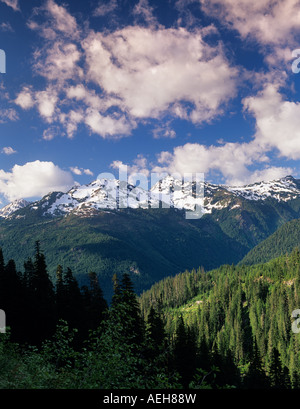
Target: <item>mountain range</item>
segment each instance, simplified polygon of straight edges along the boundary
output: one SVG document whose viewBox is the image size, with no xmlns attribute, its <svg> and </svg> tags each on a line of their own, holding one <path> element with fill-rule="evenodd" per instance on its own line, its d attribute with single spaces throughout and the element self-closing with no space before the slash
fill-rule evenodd
<svg viewBox="0 0 300 409">
<path fill-rule="evenodd" d="M 190 211 L 194 210 L 197 205 L 201 208 L 202 214 L 211 213 L 214 209 L 219 210 L 226 208 L 232 210 L 240 206 L 239 198 L 251 201 L 263 201 L 267 199 L 274 199 L 279 202 L 286 202 L 300 197 L 300 181 L 290 176 L 270 182 L 260 182 L 244 186 L 228 186 L 216 185 L 204 182 L 198 182 L 199 188 L 196 193 L 196 182 L 182 181 L 171 176 L 167 176 L 155 184 L 148 190 L 118 180 L 98 179 L 87 185 L 77 185 L 66 192 L 52 192 L 35 202 L 29 202 L 23 199 L 18 199 L 0 209 L 0 218 L 6 218 L 23 217 L 17 211 L 26 207 L 33 211 L 37 211 L 44 216 L 60 216 L 72 213 L 81 216 L 89 216 L 95 214 L 99 210 L 114 210 L 120 208 L 158 208 L 160 201 L 163 208 L 185 209 Z"/>
<path fill-rule="evenodd" d="M 92 270 L 98 274 L 105 295 L 109 299 L 111 295 L 111 278 L 114 273 L 120 274 L 129 270 L 138 294 L 163 277 L 201 266 L 205 269 L 212 269 L 224 264 L 238 263 L 251 250 L 266 239 L 287 222 L 300 218 L 300 181 L 291 176 L 268 182 L 260 182 L 244 186 L 224 186 L 202 182 L 182 181 L 169 176 L 154 184 L 150 190 L 117 180 L 98 179 L 87 185 L 77 185 L 66 192 L 51 192 L 38 201 L 30 202 L 20 199 L 0 209 L 0 245 L 7 256 L 15 260 L 19 269 L 23 268 L 23 262 L 33 253 L 35 240 L 39 240 L 45 253 L 50 275 L 54 280 L 57 264 L 71 268 L 81 284 L 85 283 L 88 272 Z"/>
</svg>

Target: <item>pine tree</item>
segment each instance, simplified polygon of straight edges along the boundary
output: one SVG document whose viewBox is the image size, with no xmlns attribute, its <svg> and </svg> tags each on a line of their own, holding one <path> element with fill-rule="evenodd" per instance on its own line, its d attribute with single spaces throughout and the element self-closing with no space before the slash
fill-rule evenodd
<svg viewBox="0 0 300 409">
<path fill-rule="evenodd" d="M 103 296 L 103 292 L 99 284 L 98 278 L 96 272 L 89 272 L 89 287 L 85 285 L 82 289 L 82 293 L 84 316 L 84 322 L 85 334 L 90 330 L 94 330 L 98 328 L 103 320 L 105 319 L 108 306 L 106 301 Z"/>
<path fill-rule="evenodd" d="M 159 354 L 165 346 L 166 338 L 166 334 L 164 328 L 164 324 L 160 316 L 156 312 L 152 306 L 147 319 L 147 330 L 148 350 L 150 350 L 150 355 L 152 358 Z"/>
<path fill-rule="evenodd" d="M 252 351 L 250 358 L 249 370 L 244 380 L 244 387 L 247 389 L 267 389 L 269 386 L 268 380 L 266 376 L 265 372 L 263 368 L 263 364 L 258 350 L 256 339 L 254 339 Z"/>
<path fill-rule="evenodd" d="M 57 265 L 56 278 L 56 303 L 57 319 L 63 318 L 64 317 L 65 299 L 65 295 L 63 277 L 63 269 L 61 265 Z"/>
<path fill-rule="evenodd" d="M 118 304 L 122 305 L 124 309 L 125 315 L 124 319 L 126 323 L 124 330 L 128 338 L 131 338 L 134 344 L 141 345 L 143 341 L 144 337 L 144 322 L 142 318 L 140 309 L 137 297 L 134 291 L 132 282 L 128 273 L 124 273 L 122 279 L 120 289 L 117 286 L 117 290 Z M 115 296 L 115 300 L 117 299 Z"/>
<path fill-rule="evenodd" d="M 30 301 L 28 321 L 28 331 L 29 329 L 28 337 L 31 342 L 35 344 L 39 344 L 54 333 L 56 324 L 55 294 L 53 285 L 48 274 L 44 255 L 40 250 L 40 245 L 38 241 L 36 243 L 36 251 L 33 263 L 33 269 L 28 277 L 28 294 L 30 298 Z"/>
<path fill-rule="evenodd" d="M 277 348 L 273 347 L 271 351 L 270 358 L 269 371 L 270 387 L 273 389 L 282 389 L 284 385 L 284 379 L 283 381 L 284 376 L 282 366 L 280 360 L 280 356 L 278 351 Z"/>
<path fill-rule="evenodd" d="M 174 357 L 174 362 L 175 368 L 179 374 L 181 378 L 182 383 L 184 387 L 188 387 L 189 383 L 192 379 L 194 375 L 196 367 L 196 341 L 194 331 L 190 328 L 185 326 L 182 316 L 180 316 L 178 320 L 174 343 L 174 347 L 173 351 Z"/>
</svg>

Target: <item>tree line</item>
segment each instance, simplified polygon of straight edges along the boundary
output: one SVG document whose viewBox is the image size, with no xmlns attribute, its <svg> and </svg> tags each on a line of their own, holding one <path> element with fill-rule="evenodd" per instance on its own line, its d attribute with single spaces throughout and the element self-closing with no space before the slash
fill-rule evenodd
<svg viewBox="0 0 300 409">
<path fill-rule="evenodd" d="M 164 279 L 142 294 L 140 298 L 141 310 L 146 317 L 153 305 L 159 310 L 164 320 L 167 333 L 174 338 L 178 332 L 192 333 L 196 342 L 201 368 L 208 371 L 212 364 L 218 366 L 218 359 L 227 361 L 231 370 L 227 368 L 224 373 L 225 378 L 238 387 L 257 388 L 300 388 L 300 336 L 292 331 L 292 312 L 300 308 L 300 251 L 296 247 L 291 254 L 282 256 L 267 263 L 253 266 L 236 265 L 225 265 L 216 270 L 205 272 L 202 268 Z"/>
<path fill-rule="evenodd" d="M 113 295 L 110 306 L 104 299 L 96 274 L 89 273 L 90 284 L 80 288 L 72 271 L 58 266 L 55 284 L 50 280 L 44 255 L 37 241 L 34 258 L 26 260 L 23 273 L 17 271 L 12 259 L 6 263 L 0 250 L 0 307 L 6 311 L 8 332 L 0 335 L 0 388 L 78 388 L 82 389 L 167 388 L 223 389 L 228 388 L 299 388 L 299 335 L 291 333 L 290 311 L 299 307 L 300 263 L 299 251 L 266 264 L 252 267 L 238 266 L 225 266 L 209 272 L 200 269 L 166 278 L 137 298 L 130 276 L 127 272 L 120 277 L 115 274 L 112 281 Z"/>
</svg>

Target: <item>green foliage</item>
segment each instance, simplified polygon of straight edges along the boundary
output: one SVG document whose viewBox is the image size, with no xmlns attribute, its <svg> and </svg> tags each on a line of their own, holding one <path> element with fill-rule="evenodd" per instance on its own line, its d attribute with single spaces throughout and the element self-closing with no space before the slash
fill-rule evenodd
<svg viewBox="0 0 300 409">
<path fill-rule="evenodd" d="M 266 263 L 253 266 L 224 265 L 218 269 L 205 272 L 203 268 L 164 279 L 137 298 L 130 275 L 126 273 L 120 279 L 115 275 L 111 284 L 114 290 L 111 306 L 107 308 L 97 276 L 94 272 L 89 274 L 90 285 L 81 289 L 69 268 L 64 272 L 61 266 L 57 266 L 57 281 L 54 289 L 48 282 L 46 260 L 37 246 L 34 261 L 27 260 L 23 274 L 18 273 L 12 260 L 6 264 L 0 253 L 0 278 L 2 282 L 2 302 L 9 302 L 4 290 L 14 293 L 10 286 L 15 285 L 22 297 L 18 307 L 14 307 L 15 317 L 7 334 L 0 334 L 0 388 L 51 389 L 131 389 L 158 388 L 227 389 L 235 388 L 254 389 L 271 388 L 296 389 L 300 387 L 300 338 L 291 331 L 292 318 L 290 313 L 299 307 L 300 281 L 299 269 L 300 253 L 296 248 L 291 255 L 278 258 Z M 40 322 L 50 315 L 46 305 L 52 293 L 52 304 L 55 308 L 55 330 L 46 335 L 37 331 L 32 339 L 38 340 L 35 346 L 28 345 L 28 333 L 24 333 L 22 339 L 20 308 L 29 305 L 28 295 L 35 295 L 34 304 L 39 311 L 33 322 Z M 75 309 L 74 300 L 82 307 L 82 315 Z"/>
<path fill-rule="evenodd" d="M 299 387 L 300 361 L 300 337 L 291 332 L 291 312 L 299 307 L 300 281 L 299 269 L 300 253 L 296 248 L 289 256 L 283 256 L 267 263 L 253 266 L 233 265 L 225 265 L 216 270 L 205 272 L 200 269 L 167 278 L 157 283 L 149 290 L 143 293 L 140 298 L 141 308 L 145 317 L 153 306 L 159 309 L 166 324 L 166 330 L 170 337 L 186 342 L 185 330 L 190 327 L 195 331 L 198 348 L 198 358 L 197 367 L 209 373 L 213 364 L 220 369 L 217 375 L 218 387 L 223 387 L 227 384 L 247 388 L 266 388 L 270 387 L 293 388 Z M 183 348 L 184 342 L 177 345 L 175 340 L 175 349 Z M 274 351 L 278 351 L 278 360 L 274 362 Z M 279 379 L 272 379 L 276 375 Z M 178 327 L 177 322 L 182 323 Z"/>
<path fill-rule="evenodd" d="M 282 226 L 274 233 L 267 238 L 256 246 L 241 260 L 239 264 L 245 264 L 250 265 L 252 264 L 263 263 L 275 258 L 286 254 L 290 254 L 296 247 L 300 247 L 300 219 L 290 221 Z"/>
</svg>

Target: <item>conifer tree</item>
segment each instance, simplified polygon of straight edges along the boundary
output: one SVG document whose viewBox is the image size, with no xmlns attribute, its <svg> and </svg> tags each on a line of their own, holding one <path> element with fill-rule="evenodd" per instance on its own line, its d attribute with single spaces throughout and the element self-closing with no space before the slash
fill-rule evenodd
<svg viewBox="0 0 300 409">
<path fill-rule="evenodd" d="M 30 276 L 28 278 L 28 287 L 30 299 L 30 316 L 28 317 L 30 332 L 29 339 L 35 344 L 39 344 L 54 333 L 56 324 L 55 294 L 53 285 L 49 277 L 44 254 L 40 250 L 40 243 L 37 241 L 35 246 L 36 250 L 35 257 L 33 263 L 33 269 Z"/>
<path fill-rule="evenodd" d="M 175 368 L 178 372 L 181 378 L 184 387 L 188 387 L 189 382 L 192 380 L 196 367 L 196 341 L 193 330 L 188 327 L 186 329 L 182 316 L 179 316 L 175 337 L 174 346 L 174 360 Z"/>
<path fill-rule="evenodd" d="M 120 290 L 120 295 L 117 295 L 119 300 L 118 303 L 122 305 L 124 309 L 125 314 L 124 319 L 126 323 L 124 330 L 128 338 L 132 338 L 132 342 L 135 344 L 140 345 L 142 344 L 144 337 L 144 322 L 142 318 L 140 309 L 137 297 L 134 291 L 132 282 L 128 273 L 124 273 L 122 279 L 120 288 L 121 289 L 117 288 L 118 293 Z"/>
<path fill-rule="evenodd" d="M 249 370 L 244 380 L 244 387 L 247 389 L 267 389 L 269 386 L 268 380 L 266 376 L 265 372 L 263 368 L 263 364 L 258 350 L 256 339 L 254 339 L 252 351 L 250 358 Z"/>
<path fill-rule="evenodd" d="M 96 272 L 89 272 L 89 286 L 84 286 L 81 291 L 82 295 L 84 316 L 84 320 L 83 327 L 86 334 L 90 330 L 94 330 L 98 328 L 101 323 L 106 317 L 105 315 L 108 309 L 107 303 L 103 296 L 103 292 L 99 284 L 98 278 Z"/>
<path fill-rule="evenodd" d="M 280 360 L 280 356 L 278 351 L 277 348 L 273 347 L 271 351 L 270 357 L 269 370 L 270 387 L 273 389 L 281 389 L 283 386 L 283 371 L 282 366 Z"/>
<path fill-rule="evenodd" d="M 153 357 L 157 355 L 161 352 L 165 345 L 166 339 L 166 334 L 164 328 L 164 324 L 160 316 L 156 312 L 152 306 L 147 319 L 147 341 L 149 342 L 148 349 L 151 351 L 150 354 Z"/>
</svg>

